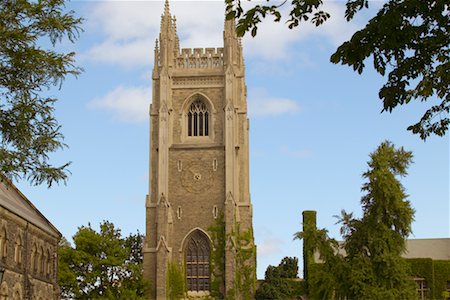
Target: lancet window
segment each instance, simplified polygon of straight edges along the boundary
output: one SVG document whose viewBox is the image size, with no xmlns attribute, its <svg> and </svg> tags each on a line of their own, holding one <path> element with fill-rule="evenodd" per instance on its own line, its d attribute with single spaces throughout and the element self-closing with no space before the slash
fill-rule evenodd
<svg viewBox="0 0 450 300">
<path fill-rule="evenodd" d="M 34 244 L 31 253 L 31 260 L 30 265 L 32 270 L 36 273 L 37 271 L 38 265 L 38 261 L 39 257 L 37 248 L 36 244 Z"/>
<path fill-rule="evenodd" d="M 22 254 L 23 246 L 22 239 L 20 235 L 20 234 L 16 237 L 15 246 L 14 259 L 17 264 L 21 264 L 22 262 Z"/>
<path fill-rule="evenodd" d="M 38 269 L 39 273 L 44 273 L 45 266 L 45 262 L 46 258 L 45 257 L 45 253 L 43 248 L 41 245 L 39 252 L 39 262 Z"/>
<path fill-rule="evenodd" d="M 51 273 L 51 255 L 50 250 L 47 249 L 46 262 L 46 274 L 48 277 Z"/>
<path fill-rule="evenodd" d="M 188 291 L 210 291 L 210 246 L 208 238 L 204 234 L 199 231 L 195 231 L 192 235 L 187 245 L 186 252 L 186 278 Z"/>
<path fill-rule="evenodd" d="M 6 230 L 4 227 L 0 229 L 0 258 L 5 258 L 7 255 L 7 239 Z"/>
<path fill-rule="evenodd" d="M 210 114 L 207 105 L 202 100 L 198 98 L 192 102 L 187 113 L 187 119 L 188 123 L 187 126 L 188 132 L 188 136 L 209 136 L 209 118 Z"/>
</svg>

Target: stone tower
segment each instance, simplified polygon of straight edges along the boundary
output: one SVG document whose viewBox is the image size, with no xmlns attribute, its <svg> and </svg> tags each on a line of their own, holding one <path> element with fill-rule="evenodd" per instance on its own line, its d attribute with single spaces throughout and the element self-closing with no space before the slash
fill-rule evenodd
<svg viewBox="0 0 450 300">
<path fill-rule="evenodd" d="M 249 190 L 249 122 L 247 116 L 246 89 L 241 41 L 236 37 L 234 21 L 225 21 L 223 48 L 208 48 L 180 49 L 175 17 L 171 16 L 167 0 L 161 22 L 160 36 L 155 47 L 152 91 L 153 99 L 150 108 L 150 172 L 149 193 L 146 200 L 146 238 L 144 248 L 144 276 L 151 282 L 151 299 L 162 299 L 210 296 L 214 298 L 249 299 L 254 295 L 256 277 L 256 248 L 254 244 L 252 225 L 252 209 Z"/>
</svg>

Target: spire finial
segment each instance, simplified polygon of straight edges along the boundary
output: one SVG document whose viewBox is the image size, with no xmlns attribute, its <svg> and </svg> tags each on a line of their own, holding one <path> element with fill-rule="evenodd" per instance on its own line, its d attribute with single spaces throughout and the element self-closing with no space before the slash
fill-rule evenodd
<svg viewBox="0 0 450 300">
<path fill-rule="evenodd" d="M 164 14 L 165 16 L 169 16 L 170 14 L 169 1 L 167 0 L 165 0 L 164 10 Z"/>
</svg>

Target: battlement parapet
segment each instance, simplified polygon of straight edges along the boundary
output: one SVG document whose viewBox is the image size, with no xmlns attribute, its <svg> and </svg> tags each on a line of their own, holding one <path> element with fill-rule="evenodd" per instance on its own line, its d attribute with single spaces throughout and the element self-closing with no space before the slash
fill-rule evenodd
<svg viewBox="0 0 450 300">
<path fill-rule="evenodd" d="M 175 68 L 182 69 L 202 69 L 221 68 L 224 64 L 223 58 L 224 48 L 183 48 L 179 54 L 175 58 Z"/>
</svg>

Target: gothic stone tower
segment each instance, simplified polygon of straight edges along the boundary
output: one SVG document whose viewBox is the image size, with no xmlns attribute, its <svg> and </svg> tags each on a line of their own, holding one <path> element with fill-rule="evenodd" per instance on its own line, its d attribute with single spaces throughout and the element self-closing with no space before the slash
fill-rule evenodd
<svg viewBox="0 0 450 300">
<path fill-rule="evenodd" d="M 180 49 L 176 28 L 176 19 L 171 16 L 167 0 L 161 22 L 160 37 L 156 44 L 152 86 L 153 100 L 150 109 L 150 187 L 146 202 L 146 239 L 143 251 L 144 257 L 144 276 L 152 283 L 151 299 L 168 299 L 177 296 L 203 297 L 208 295 L 214 298 L 249 299 L 254 293 L 256 277 L 255 271 L 256 257 L 252 226 L 252 209 L 249 190 L 249 147 L 247 109 L 243 59 L 241 42 L 236 35 L 233 21 L 225 21 L 224 48 L 208 48 Z"/>
</svg>

